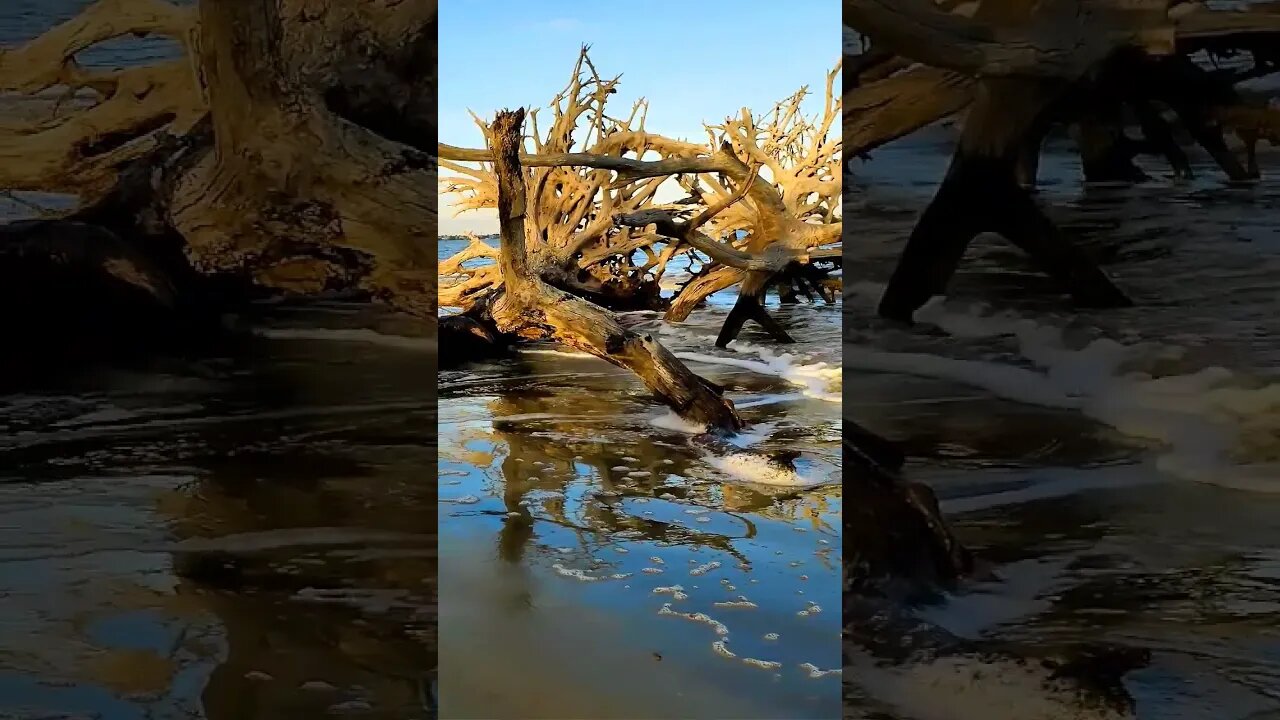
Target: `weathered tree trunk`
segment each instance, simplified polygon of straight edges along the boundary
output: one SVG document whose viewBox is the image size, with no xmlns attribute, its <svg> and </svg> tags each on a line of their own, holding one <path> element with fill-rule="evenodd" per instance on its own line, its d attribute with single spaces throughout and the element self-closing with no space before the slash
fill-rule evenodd
<svg viewBox="0 0 1280 720">
<path fill-rule="evenodd" d="M 354 286 L 418 316 L 435 317 L 435 226 L 434 161 L 428 153 L 434 128 L 434 85 L 435 3 L 319 5 L 301 0 L 203 0 L 200 5 L 200 65 L 213 125 L 214 147 L 177 187 L 171 202 L 172 222 L 187 241 L 198 268 L 209 271 L 251 271 L 256 282 L 298 293 Z"/>
<path fill-rule="evenodd" d="M 489 132 L 495 174 L 498 182 L 498 210 L 501 244 L 500 263 L 505 291 L 492 303 L 492 317 L 501 331 L 528 337 L 544 337 L 596 356 L 634 372 L 654 394 L 684 418 L 724 431 L 736 431 L 744 425 L 729 400 L 723 397 L 723 390 L 694 374 L 650 336 L 643 336 L 621 326 L 609 312 L 545 283 L 532 269 L 526 252 L 525 223 L 527 191 L 520 159 L 524 110 L 499 112 Z"/>
<path fill-rule="evenodd" d="M 940 511 L 932 491 L 925 485 L 904 479 L 899 473 L 904 461 L 901 451 L 885 440 L 846 419 L 843 424 L 845 515 L 843 529 L 845 591 L 864 596 L 914 596 L 950 586 L 974 569 L 971 556 L 956 539 Z"/>
<path fill-rule="evenodd" d="M 990 79 L 981 83 L 976 101 L 969 112 L 959 145 L 945 179 L 910 237 L 882 299 L 879 312 L 885 317 L 910 322 L 914 312 L 932 297 L 944 292 L 969 243 L 982 231 L 996 231 L 1029 253 L 1041 268 L 1060 282 L 1081 304 L 1100 308 L 1127 305 L 1128 299 L 1087 256 L 1063 237 L 1018 181 L 1017 166 L 1023 146 L 1047 106 L 1060 90 L 1054 81 Z"/>
<path fill-rule="evenodd" d="M 49 126 L 0 131 L 0 153 L 11 144 L 46 160 L 23 165 L 23 173 L 0 169 L 0 184 L 9 187 L 78 193 L 93 209 L 92 220 L 131 243 L 130 232 L 177 241 L 193 270 L 281 291 L 307 294 L 329 290 L 358 290 L 432 322 L 435 316 L 435 162 L 430 153 L 434 140 L 436 3 L 318 3 L 307 0 L 202 0 L 196 8 L 181 8 L 160 0 L 100 0 L 81 14 L 0 60 L 0 88 L 32 92 L 59 85 L 99 90 L 105 99 Z M 165 33 L 181 41 L 186 58 L 104 74 L 81 70 L 73 56 L 90 45 L 129 33 Z M 167 146 L 177 157 L 157 152 Z M 166 133 L 183 139 L 165 142 Z"/>
</svg>

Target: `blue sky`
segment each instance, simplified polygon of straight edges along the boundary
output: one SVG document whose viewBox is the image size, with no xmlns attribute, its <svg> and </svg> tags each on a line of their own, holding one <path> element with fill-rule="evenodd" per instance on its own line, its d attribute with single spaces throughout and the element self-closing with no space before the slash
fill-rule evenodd
<svg viewBox="0 0 1280 720">
<path fill-rule="evenodd" d="M 483 140 L 468 113 L 468 108 L 487 120 L 500 108 L 546 106 L 566 84 L 581 44 L 589 44 L 596 68 L 605 78 L 623 74 L 618 93 L 610 102 L 615 114 L 627 114 L 634 100 L 645 96 L 651 103 L 646 127 L 652 132 L 693 140 L 703 140 L 702 121 L 716 122 L 746 106 L 761 113 L 806 83 L 813 92 L 808 113 L 820 111 L 825 75 L 840 57 L 842 41 L 841 8 L 837 0 L 684 0 L 651 0 L 631 3 L 554 0 L 440 0 L 439 121 L 441 142 L 479 148 Z M 492 216 L 469 213 L 454 218 L 452 208 L 441 207 L 441 233 L 452 234 L 466 230 L 490 232 L 497 228 Z"/>
</svg>

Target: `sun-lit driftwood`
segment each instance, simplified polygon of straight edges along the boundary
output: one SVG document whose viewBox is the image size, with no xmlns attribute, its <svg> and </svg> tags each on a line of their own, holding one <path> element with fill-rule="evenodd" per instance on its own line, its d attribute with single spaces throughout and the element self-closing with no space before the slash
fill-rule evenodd
<svg viewBox="0 0 1280 720">
<path fill-rule="evenodd" d="M 840 103 L 835 86 L 839 66 L 828 75 L 823 115 L 809 119 L 800 110 L 808 91 L 803 89 L 760 118 L 746 110 L 708 129 L 708 144 L 672 140 L 645 130 L 646 102 L 639 101 L 625 120 L 605 114 L 605 102 L 619 80 L 601 78 L 583 48 L 567 88 L 551 103 L 552 118 L 546 130 L 539 130 L 536 111 L 530 113 L 532 148 L 521 145 L 520 162 L 529 170 L 528 259 L 535 275 L 554 287 L 610 308 L 668 309 L 668 319 L 679 321 L 712 292 L 739 284 L 739 302 L 724 325 L 718 343 L 725 346 L 735 338 L 747 318 L 754 319 L 781 341 L 791 340 L 784 329 L 763 310 L 763 293 L 772 286 L 811 288 L 824 273 L 815 262 L 836 263 L 841 235 L 839 177 L 842 144 L 834 129 Z M 496 206 L 496 185 L 487 151 L 439 144 L 441 163 L 457 175 L 440 179 L 443 191 L 455 197 L 459 212 Z M 469 311 L 501 287 L 502 270 L 449 261 L 440 290 L 441 304 Z M 675 261 L 704 265 L 671 298 L 660 295 L 660 281 Z M 660 202 L 659 191 L 680 188 L 689 196 L 678 202 Z M 455 260 L 476 251 L 468 247 Z"/>
<path fill-rule="evenodd" d="M 1259 176 L 1256 143 L 1277 137 L 1273 108 L 1243 99 L 1235 84 L 1280 71 L 1280 28 L 1273 13 L 1214 11 L 1195 4 L 1150 0 L 1064 0 L 1039 4 L 1024 0 L 982 0 L 967 10 L 926 0 L 844 0 L 845 21 L 872 41 L 845 95 L 846 131 L 859 155 L 955 113 L 967 113 L 951 169 L 912 237 L 881 303 L 881 314 L 906 321 L 926 299 L 943 291 L 970 240 L 981 231 L 996 231 L 1020 246 L 1080 302 L 1089 306 L 1126 305 L 1129 301 L 1088 258 L 1061 235 L 1024 190 L 1034 186 L 1041 143 L 1055 123 L 1072 126 L 1087 181 L 1141 181 L 1148 176 L 1134 161 L 1146 153 L 1165 157 L 1179 177 L 1191 175 L 1191 162 L 1176 138 L 1181 130 L 1203 148 L 1232 181 L 1245 181 Z M 1240 69 L 1211 71 L 1191 59 L 1200 50 L 1219 56 L 1247 53 L 1252 62 Z M 1229 148 L 1223 133 L 1233 131 L 1245 144 L 1244 162 Z M 1142 139 L 1129 137 L 1129 124 L 1137 124 Z"/>
<path fill-rule="evenodd" d="M 621 326 L 608 311 L 544 282 L 529 261 L 525 227 L 529 197 L 519 156 L 525 112 L 520 110 L 499 112 L 488 132 L 493 154 L 494 175 L 497 182 L 497 207 L 501 231 L 499 267 L 503 278 L 503 292 L 493 301 L 491 317 L 502 332 L 535 337 L 547 337 L 569 347 L 589 353 L 635 372 L 651 391 L 683 417 L 719 429 L 737 431 L 743 423 L 720 388 L 695 375 L 651 336 L 641 335 Z"/>
<path fill-rule="evenodd" d="M 434 148 L 423 139 L 434 136 L 436 3 L 317 5 L 306 0 L 201 0 L 196 7 L 183 7 L 161 0 L 99 0 L 75 17 L 22 46 L 0 53 L 0 89 L 24 93 L 58 92 L 75 95 L 47 119 L 0 124 L 0 188 L 68 193 L 78 197 L 82 208 L 69 218 L 80 222 L 89 217 L 127 243 L 181 245 L 179 257 L 168 259 L 207 276 L 240 278 L 244 284 L 288 292 L 358 290 L 432 322 L 436 315 Z M 112 72 L 83 69 L 75 61 L 76 54 L 98 42 L 129 34 L 162 34 L 177 39 L 178 58 Z"/>
<path fill-rule="evenodd" d="M 120 166 L 143 155 L 153 145 L 156 132 L 186 133 L 205 112 L 191 62 L 185 58 L 147 66 L 114 71 L 88 70 L 75 61 L 78 53 L 98 43 L 128 35 L 164 35 L 188 50 L 193 42 L 196 27 L 194 11 L 159 0 L 99 0 L 77 16 L 24 45 L 0 52 L 0 92 L 47 96 L 52 113 L 40 118 L 0 119 L 0 187 L 10 190 L 72 192 L 90 199 L 108 190 Z"/>
</svg>

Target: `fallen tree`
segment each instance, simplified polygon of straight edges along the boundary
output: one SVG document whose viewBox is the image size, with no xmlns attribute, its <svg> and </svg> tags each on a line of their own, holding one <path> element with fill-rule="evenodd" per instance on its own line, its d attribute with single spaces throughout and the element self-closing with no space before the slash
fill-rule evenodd
<svg viewBox="0 0 1280 720">
<path fill-rule="evenodd" d="M 1236 88 L 1242 83 L 1280 71 L 1280 17 L 1264 6 L 1249 12 L 1217 11 L 1179 0 L 1067 0 L 1037 4 L 1027 0 L 989 0 L 961 5 L 918 1 L 844 0 L 844 22 L 869 39 L 871 48 L 851 60 L 857 71 L 847 75 L 845 134 L 858 156 L 949 116 L 965 111 L 960 140 L 946 177 L 910 238 L 879 307 L 883 316 L 906 321 L 932 296 L 942 293 L 972 238 L 991 230 L 1016 243 L 1083 306 L 1107 308 L 1131 303 L 1090 258 L 1064 237 L 1031 198 L 1042 143 L 1055 124 L 1072 126 L 1087 181 L 1140 181 L 1147 176 L 1133 161 L 1140 153 L 1164 156 L 1179 176 L 1190 176 L 1191 164 L 1176 136 L 1184 133 L 1208 153 L 1231 181 L 1257 178 L 1256 143 L 1280 139 L 1280 111 Z M 1223 134 L 1232 129 L 1245 143 L 1247 160 L 1243 163 L 1228 147 Z M 1197 58 L 1247 58 L 1233 67 L 1208 67 Z M 1130 124 L 1140 128 L 1140 140 L 1126 134 Z"/>
<path fill-rule="evenodd" d="M 490 317 L 504 334 L 547 338 L 594 355 L 635 372 L 653 393 L 676 410 L 681 416 L 710 427 L 735 430 L 743 426 L 730 401 L 723 397 L 723 390 L 695 375 L 649 335 L 641 335 L 622 327 L 611 314 L 596 305 L 549 285 L 531 270 L 525 239 L 527 190 L 519 156 L 523 138 L 524 110 L 499 112 L 489 131 L 497 188 L 497 206 L 501 231 L 500 266 L 504 291 L 492 300 Z"/>
<path fill-rule="evenodd" d="M 763 309 L 764 293 L 773 286 L 786 302 L 801 294 L 834 302 L 829 274 L 841 261 L 840 183 L 841 139 L 833 134 L 840 101 L 835 86 L 839 65 L 827 76 L 823 114 L 812 119 L 803 115 L 804 88 L 759 118 L 746 109 L 717 125 L 707 125 L 708 143 L 698 144 L 664 137 L 645 130 L 647 103 L 639 101 L 624 120 L 606 114 L 606 103 L 619 81 L 600 77 L 583 48 L 568 85 L 551 104 L 552 118 L 545 132 L 538 129 L 536 111 L 530 113 L 532 151 L 520 153 L 521 165 L 530 169 L 526 244 L 529 272 L 552 287 L 609 308 L 665 310 L 668 321 L 683 321 L 710 294 L 738 285 L 738 299 L 716 342 L 723 348 L 735 339 L 747 319 L 755 320 L 780 342 L 792 342 L 785 329 Z M 482 317 L 507 276 L 501 265 L 465 265 L 493 252 L 477 240 L 441 266 L 440 304 Z M 439 145 L 441 164 L 458 175 L 440 179 L 445 192 L 455 196 L 459 212 L 496 206 L 496 174 L 487 151 Z M 682 261 L 691 277 L 668 298 L 661 295 L 661 278 Z M 662 203 L 658 193 L 674 184 L 688 195 L 682 200 Z"/>
</svg>

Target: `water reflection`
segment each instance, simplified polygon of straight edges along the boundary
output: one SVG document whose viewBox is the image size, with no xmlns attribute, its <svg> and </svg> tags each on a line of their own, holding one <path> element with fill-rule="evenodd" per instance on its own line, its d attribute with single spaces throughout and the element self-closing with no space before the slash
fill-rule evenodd
<svg viewBox="0 0 1280 720">
<path fill-rule="evenodd" d="M 434 384 L 421 367 L 432 358 L 421 353 L 379 351 L 338 342 L 263 342 L 246 355 L 93 376 L 1 399 L 0 419 L 14 430 L 4 439 L 0 501 L 0 607 L 23 630 L 4 633 L 0 654 L 0 711 L 21 716 L 190 717 L 233 720 L 323 716 L 335 712 L 375 718 L 427 718 L 435 656 L 436 517 Z"/>
<path fill-rule="evenodd" d="M 441 682 L 442 714 L 447 717 L 744 718 L 830 717 L 838 713 L 837 675 L 810 673 L 838 667 L 838 488 L 761 487 L 727 481 L 688 435 L 651 424 L 666 413 L 628 375 L 592 358 L 528 352 L 511 361 L 442 375 L 441 422 L 442 653 L 449 657 Z M 753 425 L 764 429 L 757 452 L 796 447 L 819 461 L 829 461 L 833 425 L 803 414 L 814 406 L 801 399 L 766 403 L 744 409 Z M 796 395 L 789 384 L 732 366 L 700 365 L 696 370 L 744 397 Z"/>
</svg>

